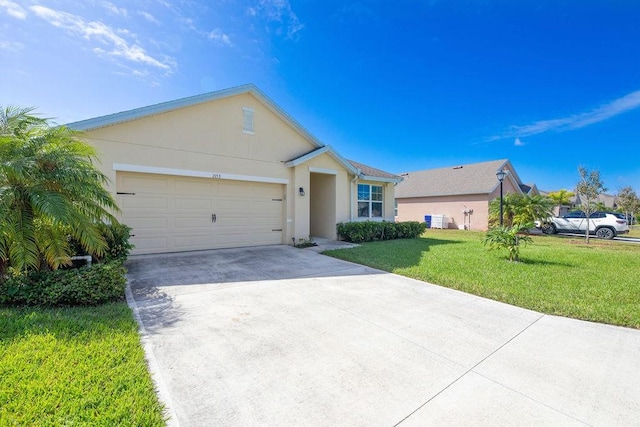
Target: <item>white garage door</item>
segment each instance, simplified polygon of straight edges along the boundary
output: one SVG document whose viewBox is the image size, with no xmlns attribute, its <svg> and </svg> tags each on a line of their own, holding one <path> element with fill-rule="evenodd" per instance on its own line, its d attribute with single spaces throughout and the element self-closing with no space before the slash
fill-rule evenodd
<svg viewBox="0 0 640 427">
<path fill-rule="evenodd" d="M 261 183 L 124 172 L 117 172 L 117 199 L 122 212 L 122 222 L 132 228 L 133 237 L 131 241 L 136 247 L 132 253 L 141 254 L 276 244 L 282 244 L 284 186 L 277 184 Z"/>
</svg>

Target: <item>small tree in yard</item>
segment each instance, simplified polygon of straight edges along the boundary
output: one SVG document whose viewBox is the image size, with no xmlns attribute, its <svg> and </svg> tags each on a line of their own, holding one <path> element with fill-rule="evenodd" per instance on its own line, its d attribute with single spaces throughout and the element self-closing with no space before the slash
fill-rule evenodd
<svg viewBox="0 0 640 427">
<path fill-rule="evenodd" d="M 581 166 L 578 169 L 580 175 L 580 179 L 576 187 L 576 191 L 582 202 L 582 209 L 585 213 L 587 223 L 585 237 L 586 243 L 589 243 L 590 226 L 589 219 L 591 213 L 595 211 L 596 200 L 600 194 L 606 190 L 603 183 L 600 178 L 600 174 L 598 170 L 591 171 Z"/>
<path fill-rule="evenodd" d="M 618 192 L 617 199 L 617 205 L 620 211 L 624 213 L 631 221 L 630 225 L 632 224 L 635 217 L 635 213 L 640 209 L 640 200 L 635 192 L 632 187 L 624 187 Z"/>
<path fill-rule="evenodd" d="M 509 261 L 514 262 L 518 262 L 519 260 L 520 243 L 532 243 L 532 238 L 525 234 L 529 227 L 529 224 L 519 225 L 517 224 L 511 227 L 496 227 L 488 231 L 483 242 L 490 249 L 507 249 L 509 256 Z"/>
</svg>

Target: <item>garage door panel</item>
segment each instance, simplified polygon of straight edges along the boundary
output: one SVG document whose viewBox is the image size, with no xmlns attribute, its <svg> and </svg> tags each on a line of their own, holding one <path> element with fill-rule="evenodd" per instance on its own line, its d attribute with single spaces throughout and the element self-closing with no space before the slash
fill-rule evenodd
<svg viewBox="0 0 640 427">
<path fill-rule="evenodd" d="M 180 196 L 174 198 L 174 206 L 176 210 L 200 210 L 206 212 L 211 212 L 214 207 L 211 198 L 178 197 Z"/>
<path fill-rule="evenodd" d="M 214 189 L 211 181 L 204 179 L 184 179 L 176 178 L 174 189 L 176 194 L 185 194 L 208 195 L 213 195 Z"/>
<path fill-rule="evenodd" d="M 240 198 L 228 198 L 222 197 L 217 200 L 217 206 L 219 211 L 224 212 L 246 212 L 251 209 L 252 201 Z"/>
<path fill-rule="evenodd" d="M 125 192 L 135 192 L 135 190 L 142 192 L 160 194 L 165 194 L 169 192 L 170 184 L 170 179 L 171 178 L 157 175 L 137 174 L 118 174 L 117 185 L 119 189 L 118 191 Z"/>
<path fill-rule="evenodd" d="M 178 230 L 197 230 L 201 232 L 206 232 L 213 228 L 211 219 L 209 214 L 208 218 L 205 215 L 204 219 L 202 216 L 198 217 L 176 217 L 174 220 L 174 228 Z"/>
<path fill-rule="evenodd" d="M 174 245 L 175 249 L 180 250 L 209 249 L 211 246 L 211 236 L 204 236 L 201 234 L 188 234 L 184 235 L 176 236 L 174 240 Z"/>
<path fill-rule="evenodd" d="M 169 251 L 168 238 L 164 237 L 142 237 L 138 238 L 133 238 L 132 241 L 135 245 L 134 251 L 137 253 L 160 253 Z"/>
<path fill-rule="evenodd" d="M 136 229 L 157 230 L 166 230 L 169 226 L 169 219 L 165 217 L 136 216 L 129 216 L 126 223 L 128 226 Z"/>
<path fill-rule="evenodd" d="M 283 237 L 282 229 L 283 223 L 283 185 L 245 182 L 124 172 L 117 172 L 117 192 L 135 193 L 135 195 L 118 195 L 122 213 L 122 221 L 133 229 L 132 243 L 137 246 L 132 253 L 153 253 L 274 244 L 281 244 Z M 212 214 L 216 214 L 216 222 L 212 221 Z"/>
<path fill-rule="evenodd" d="M 160 209 L 167 209 L 169 206 L 169 198 L 165 196 L 165 197 L 138 195 L 133 196 L 122 197 L 120 207 L 124 210 L 131 211 L 135 210 L 146 211 L 150 211 Z"/>
<path fill-rule="evenodd" d="M 246 233 L 227 234 L 219 236 L 219 240 L 222 247 L 230 247 L 253 246 L 277 244 L 282 244 L 281 233 L 275 232 L 273 233 L 263 233 L 247 235 Z"/>
</svg>

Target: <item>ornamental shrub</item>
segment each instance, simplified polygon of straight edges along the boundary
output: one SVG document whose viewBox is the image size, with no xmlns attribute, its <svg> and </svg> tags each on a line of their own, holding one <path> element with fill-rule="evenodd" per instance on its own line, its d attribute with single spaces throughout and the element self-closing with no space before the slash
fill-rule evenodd
<svg viewBox="0 0 640 427">
<path fill-rule="evenodd" d="M 387 240 L 407 238 L 416 238 L 426 231 L 426 224 L 421 222 L 414 221 L 400 222 L 390 222 L 384 221 L 380 222 L 372 221 L 355 222 L 341 223 L 337 224 L 337 233 L 341 239 L 349 242 L 358 243 L 381 240 Z"/>
<path fill-rule="evenodd" d="M 115 261 L 120 261 L 124 262 L 134 247 L 129 241 L 131 228 L 123 224 L 114 222 L 110 224 L 102 223 L 97 224 L 96 227 L 107 244 L 107 248 L 99 259 L 94 253 L 93 255 L 94 261 L 102 262 Z M 73 254 L 83 256 L 88 254 L 82 247 L 77 240 L 69 236 L 69 243 Z"/>
<path fill-rule="evenodd" d="M 51 271 L 35 272 L 35 271 L 7 277 L 0 282 L 0 304 L 11 305 L 69 306 L 84 305 L 95 305 L 123 299 L 126 285 L 126 271 L 121 261 L 111 261 L 74 269 L 62 269 Z"/>
<path fill-rule="evenodd" d="M 118 223 L 106 224 L 102 223 L 98 227 L 104 238 L 107 243 L 108 247 L 104 255 L 101 260 L 102 262 L 109 261 L 126 261 L 134 245 L 129 242 L 131 228 L 123 224 Z"/>
</svg>

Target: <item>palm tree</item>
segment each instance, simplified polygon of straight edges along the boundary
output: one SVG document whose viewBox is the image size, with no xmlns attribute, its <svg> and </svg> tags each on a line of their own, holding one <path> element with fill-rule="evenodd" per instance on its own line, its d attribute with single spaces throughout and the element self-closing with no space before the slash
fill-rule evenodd
<svg viewBox="0 0 640 427">
<path fill-rule="evenodd" d="M 554 192 L 549 193 L 548 196 L 558 207 L 558 216 L 561 212 L 562 206 L 570 204 L 572 196 L 574 198 L 574 193 L 565 189 L 561 189 L 561 190 Z"/>
<path fill-rule="evenodd" d="M 508 193 L 503 198 L 504 224 L 507 228 L 516 225 L 531 227 L 536 220 L 543 219 L 550 216 L 553 202 L 544 196 L 536 195 L 532 196 L 513 193 Z M 499 220 L 499 199 L 495 199 L 490 202 L 489 209 L 489 217 L 491 224 L 495 225 Z"/>
<path fill-rule="evenodd" d="M 516 213 L 514 217 L 514 223 L 524 226 L 527 225 L 531 227 L 536 220 L 541 220 L 550 217 L 552 214 L 552 210 L 554 203 L 552 200 L 545 196 L 537 195 L 529 196 L 527 195 L 520 198 L 520 203 L 518 204 Z"/>
<path fill-rule="evenodd" d="M 532 239 L 526 235 L 528 228 L 527 224 L 517 224 L 510 227 L 501 226 L 490 229 L 486 234 L 483 243 L 491 249 L 507 249 L 509 256 L 509 261 L 515 262 L 519 262 L 519 258 L 520 244 L 532 243 Z"/>
<path fill-rule="evenodd" d="M 513 223 L 514 218 L 518 209 L 518 206 L 520 202 L 521 195 L 513 193 L 508 193 L 503 196 L 503 222 L 505 226 L 510 227 Z M 494 226 L 499 223 L 500 211 L 500 201 L 498 197 L 490 202 L 489 207 L 489 218 L 490 226 Z"/>
<path fill-rule="evenodd" d="M 62 126 L 51 126 L 48 120 L 35 116 L 32 108 L 0 107 L 0 273 L 10 266 L 17 271 L 40 270 L 47 267 L 55 269 L 70 262 L 71 250 L 69 241 L 74 238 L 87 253 L 101 256 L 106 248 L 106 243 L 97 224 L 104 221 L 118 223 L 110 212 L 117 212 L 117 206 L 110 193 L 104 188 L 107 178 L 94 165 L 96 154 L 94 148 L 82 141 L 79 133 Z"/>
</svg>

